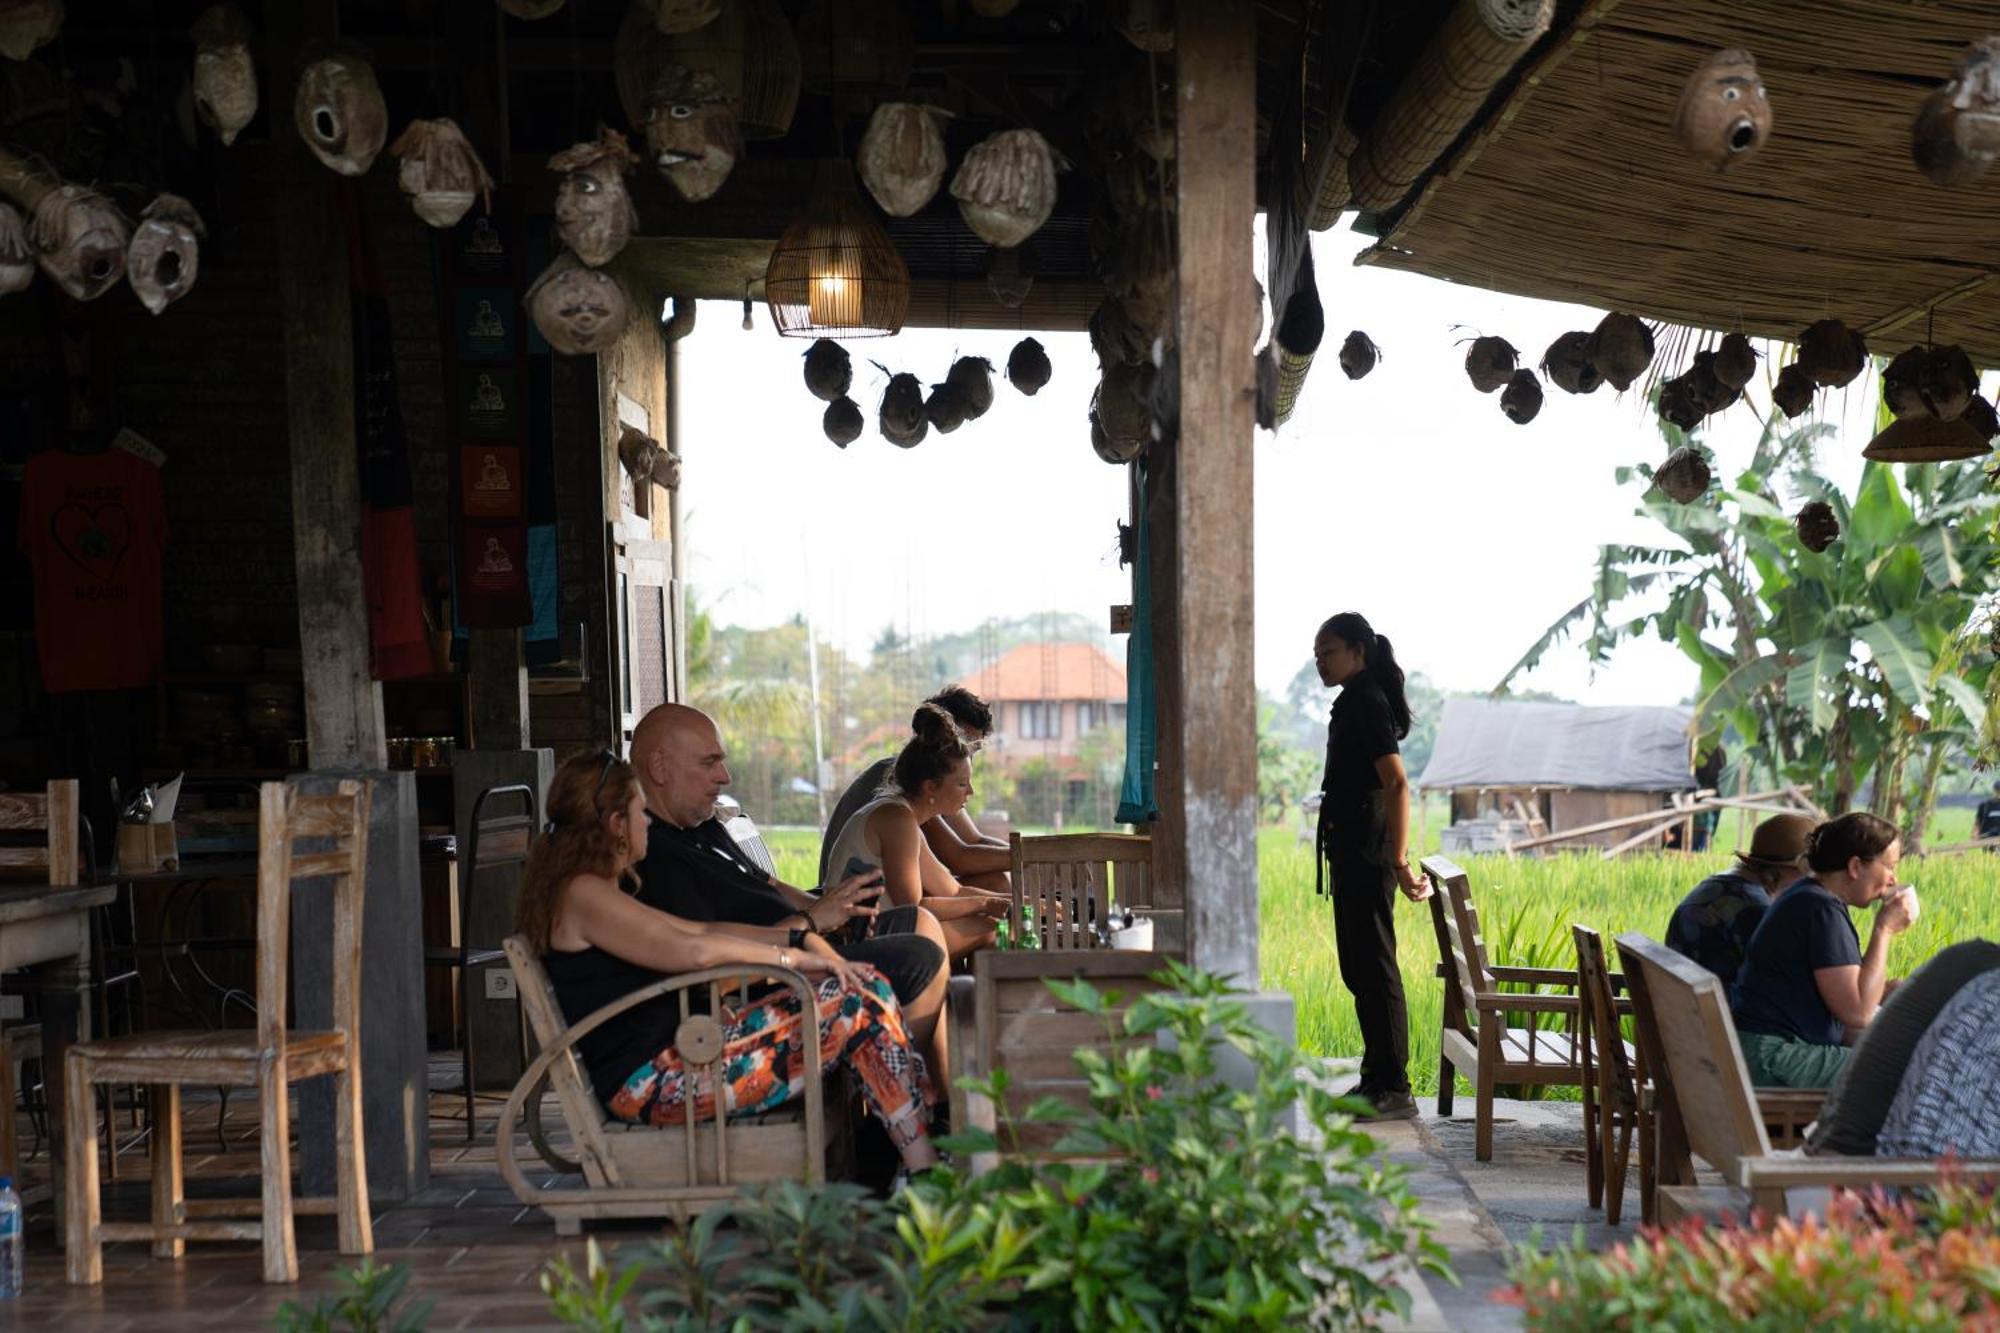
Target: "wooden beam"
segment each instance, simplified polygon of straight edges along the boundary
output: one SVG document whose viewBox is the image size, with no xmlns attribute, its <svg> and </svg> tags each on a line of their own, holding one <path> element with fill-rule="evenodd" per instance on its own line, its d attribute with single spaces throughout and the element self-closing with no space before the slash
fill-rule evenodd
<svg viewBox="0 0 2000 1333">
<path fill-rule="evenodd" d="M 275 138 L 282 185 L 273 192 L 273 216 L 278 242 L 293 525 L 308 746 L 315 766 L 384 769 L 387 761 L 381 688 L 370 670 L 370 631 L 360 552 L 361 503 L 356 431 L 354 367 L 347 248 L 329 201 L 329 175 L 286 122 Z M 336 5 L 329 0 L 273 7 L 269 50 L 289 55 L 264 62 L 269 70 L 292 70 L 289 54 L 337 35 Z"/>
<path fill-rule="evenodd" d="M 1162 803 L 1179 801 L 1184 818 L 1189 959 L 1195 966 L 1259 987 L 1256 834 L 1256 716 L 1253 665 L 1253 309 L 1250 302 L 1255 191 L 1255 7 L 1245 5 L 1181 5 L 1177 38 L 1180 428 L 1175 460 L 1178 623 L 1168 649 L 1178 652 L 1180 704 L 1167 724 L 1179 730 L 1180 791 L 1162 791 Z"/>
</svg>

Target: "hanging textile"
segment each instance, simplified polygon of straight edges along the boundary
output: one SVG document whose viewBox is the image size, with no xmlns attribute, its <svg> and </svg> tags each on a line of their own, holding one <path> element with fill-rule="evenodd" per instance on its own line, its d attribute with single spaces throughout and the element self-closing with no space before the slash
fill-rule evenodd
<svg viewBox="0 0 2000 1333">
<path fill-rule="evenodd" d="M 1135 505 L 1135 553 L 1132 568 L 1132 629 L 1128 637 L 1126 655 L 1127 704 L 1125 766 L 1116 821 L 1127 824 L 1147 824 L 1159 817 L 1155 788 L 1155 761 L 1158 723 L 1155 708 L 1155 680 L 1150 589 L 1150 521 L 1145 504 Z M 1133 463 L 1137 481 L 1136 493 L 1143 497 L 1147 492 L 1146 463 Z"/>
<path fill-rule="evenodd" d="M 361 556 L 370 627 L 371 675 L 380 681 L 428 674 L 433 666 L 423 609 L 408 441 L 397 392 L 386 282 L 360 203 L 358 184 L 348 178 L 336 178 L 329 184 L 347 243 L 351 303 L 356 435 L 362 502 Z"/>
</svg>

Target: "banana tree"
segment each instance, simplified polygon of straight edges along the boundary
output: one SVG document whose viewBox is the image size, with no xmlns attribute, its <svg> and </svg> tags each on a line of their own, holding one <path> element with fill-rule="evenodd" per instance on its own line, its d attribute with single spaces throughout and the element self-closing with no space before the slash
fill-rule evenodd
<svg viewBox="0 0 2000 1333">
<path fill-rule="evenodd" d="M 1591 593 L 1552 624 L 1501 682 L 1501 688 L 1586 623 L 1585 651 L 1598 663 L 1625 639 L 1649 634 L 1676 644 L 1702 671 L 1696 718 L 1705 738 L 1728 730 L 1747 746 L 1752 765 L 1819 792 L 1831 809 L 1847 808 L 1866 781 L 1877 812 L 1906 821 L 1912 842 L 1920 839 L 1948 761 L 2000 730 L 2000 710 L 1987 697 L 1994 675 L 1990 636 L 1980 631 L 2000 583 L 1995 519 L 2000 503 L 1975 466 L 1910 467 L 1905 487 L 1887 465 L 1869 463 L 1851 500 L 1816 469 L 1814 455 L 1834 432 L 1824 424 L 1785 430 L 1774 414 L 1767 420 L 1749 469 L 1706 499 L 1684 507 L 1649 492 L 1640 512 L 1662 524 L 1672 543 L 1602 548 Z M 1779 499 L 1778 482 L 1797 497 L 1828 502 L 1840 523 L 1842 536 L 1822 553 L 1805 547 Z M 1664 425 L 1669 445 L 1701 444 Z M 1635 615 L 1627 607 L 1644 594 L 1655 608 Z M 1621 469 L 1621 480 L 1651 477 L 1649 468 Z"/>
</svg>

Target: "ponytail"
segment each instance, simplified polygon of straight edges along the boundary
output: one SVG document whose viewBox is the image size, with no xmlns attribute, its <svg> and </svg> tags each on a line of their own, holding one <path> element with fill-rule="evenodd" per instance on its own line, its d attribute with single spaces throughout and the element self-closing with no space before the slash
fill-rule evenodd
<svg viewBox="0 0 2000 1333">
<path fill-rule="evenodd" d="M 1396 735 L 1399 740 L 1407 738 L 1412 726 L 1412 714 L 1406 697 L 1405 674 L 1396 660 L 1389 639 L 1375 632 L 1364 617 L 1355 612 L 1344 612 L 1330 618 L 1319 628 L 1318 637 L 1332 636 L 1361 651 L 1366 672 L 1382 692 L 1389 706 Z"/>
</svg>

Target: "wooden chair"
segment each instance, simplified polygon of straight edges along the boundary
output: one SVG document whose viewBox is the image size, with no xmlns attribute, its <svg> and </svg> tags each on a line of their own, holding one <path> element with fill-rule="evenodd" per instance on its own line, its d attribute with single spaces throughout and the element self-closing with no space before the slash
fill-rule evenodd
<svg viewBox="0 0 2000 1333">
<path fill-rule="evenodd" d="M 982 951 L 974 955 L 973 1004 L 952 1006 L 951 1042 L 956 1070 L 953 1081 L 954 1124 L 997 1133 L 1001 1108 L 965 1085 L 966 1078 L 983 1078 L 1005 1068 L 1010 1080 L 1004 1108 L 1018 1137 L 1003 1134 L 1001 1150 L 1046 1156 L 1065 1129 L 1056 1124 L 1020 1122 L 1027 1109 L 1045 1096 L 1080 1106 L 1088 1104 L 1089 1086 L 1072 1058 L 1077 1050 L 1087 1048 L 1113 1053 L 1121 1046 L 1108 1029 L 1106 1015 L 1084 1013 L 1063 1003 L 1045 984 L 1048 979 L 1085 979 L 1120 996 L 1109 1012 L 1114 1018 L 1142 994 L 1162 989 L 1151 977 L 1165 966 L 1168 954 L 1102 949 L 1098 951 Z M 981 1153 L 968 1166 L 975 1174 L 993 1168 L 998 1158 Z"/>
<path fill-rule="evenodd" d="M 1142 909 L 1152 906 L 1151 883 L 1152 854 L 1149 836 L 1111 833 L 1067 834 L 1027 838 L 1017 833 L 1010 834 L 1012 902 L 1008 926 L 1015 939 L 1022 938 L 1024 911 L 1032 908 L 1042 949 L 1098 949 L 1095 927 L 1107 918 L 1111 907 Z"/>
<path fill-rule="evenodd" d="M 1619 936 L 1616 942 L 1641 1021 L 1642 1041 L 1658 1041 L 1658 1123 L 1662 1131 L 1684 1136 L 1685 1147 L 1722 1173 L 1722 1186 L 1700 1186 L 1671 1161 L 1663 1138 L 1657 1212 L 1663 1225 L 1687 1216 L 1739 1216 L 1750 1206 L 1776 1215 L 1787 1211 L 1789 1190 L 1812 1187 L 1907 1188 L 1931 1185 L 1955 1172 L 1976 1176 L 2000 1173 L 2000 1160 L 1960 1160 L 1777 1156 L 1773 1153 L 1756 1093 L 1752 1089 L 1721 983 L 1712 973 L 1662 944 L 1636 933 Z"/>
<path fill-rule="evenodd" d="M 1623 978 L 1630 1000 L 1639 1057 L 1635 1069 L 1640 1115 L 1641 1220 L 1649 1224 L 1659 1222 L 1659 1188 L 1662 1182 L 1679 1187 L 1694 1186 L 1695 1177 L 1689 1148 L 1664 1056 L 1644 977 L 1635 972 L 1628 957 Z M 1774 1148 L 1791 1148 L 1803 1143 L 1806 1130 L 1817 1117 L 1824 1098 L 1824 1089 L 1753 1088 L 1768 1140 Z M 1623 938 L 1618 943 L 1623 955 Z"/>
<path fill-rule="evenodd" d="M 72 1285 L 102 1281 L 102 1245 L 108 1241 L 147 1239 L 156 1258 L 179 1257 L 187 1240 L 260 1240 L 266 1282 L 297 1281 L 294 1214 L 335 1214 L 341 1254 L 367 1254 L 373 1249 L 363 1150 L 359 1045 L 361 931 L 370 801 L 367 783 L 344 779 L 330 795 L 308 795 L 285 783 L 267 783 L 259 790 L 256 1028 L 152 1033 L 86 1042 L 70 1048 L 66 1073 L 67 1269 Z M 254 1088 L 260 1109 L 261 1199 L 189 1200 L 183 1199 L 179 1086 L 186 1083 Z M 94 1105 L 96 1084 L 127 1081 L 149 1085 L 153 1128 L 151 1147 L 152 1219 L 143 1223 L 101 1222 Z M 332 1010 L 335 1026 L 327 1031 L 287 1030 L 289 908 L 297 882 L 301 893 L 330 882 L 332 895 Z M 331 1198 L 294 1198 L 291 1181 L 289 1084 L 330 1074 L 334 1079 L 335 1195 Z"/>
<path fill-rule="evenodd" d="M 52 887 L 78 885 L 81 881 L 81 828 L 79 783 L 73 780 L 50 781 L 42 795 L 8 793 L 0 796 L 0 829 L 12 834 L 43 834 L 40 843 L 21 846 L 0 846 L 0 870 L 9 875 L 24 874 Z M 19 1093 L 14 1076 L 14 1051 L 39 1038 L 39 1025 L 16 1023 L 7 1025 L 4 1052 L 0 1052 L 0 1170 L 22 1187 L 16 1114 Z M 44 1071 L 45 1080 L 53 1071 Z"/>
<path fill-rule="evenodd" d="M 1603 1207 L 1607 1224 L 1618 1225 L 1621 1219 L 1624 1188 L 1633 1140 L 1637 1139 L 1641 1181 L 1653 1178 L 1653 1142 L 1650 1099 L 1641 1097 L 1643 1078 L 1631 1047 L 1622 1038 L 1619 1014 L 1631 1012 L 1630 1001 L 1621 1002 L 1614 992 L 1622 980 L 1609 972 L 1601 935 L 1589 927 L 1573 924 L 1572 931 L 1577 951 L 1580 1007 L 1578 1035 L 1582 1058 L 1582 1094 L 1587 1165 L 1587 1195 L 1590 1208 Z"/>
<path fill-rule="evenodd" d="M 729 983 L 750 983 L 776 976 L 796 992 L 809 1013 L 816 1009 L 816 991 L 802 974 L 768 965 L 720 967 L 662 979 L 598 1009 L 574 1025 L 566 1025 L 546 971 L 524 937 L 515 934 L 503 942 L 528 1022 L 540 1049 L 509 1096 L 496 1127 L 496 1157 L 501 1175 L 524 1204 L 540 1208 L 553 1219 L 558 1236 L 577 1235 L 585 1219 L 669 1217 L 682 1222 L 714 1205 L 729 1202 L 746 1186 L 787 1178 L 818 1185 L 826 1178 L 827 1103 L 820 1078 L 806 1078 L 804 1097 L 752 1118 L 732 1118 L 719 1113 L 703 1122 L 691 1113 L 679 1130 L 629 1125 L 606 1114 L 574 1046 L 584 1035 L 628 1009 L 661 995 L 678 994 L 680 1021 L 673 1039 L 695 1083 L 720 1079 L 723 1038 L 719 1015 Z M 544 1159 L 559 1171 L 581 1172 L 583 1187 L 542 1187 L 526 1179 L 515 1151 L 515 1128 L 539 1103 L 545 1090 L 553 1090 L 574 1148 L 575 1159 L 564 1159 L 538 1141 Z M 810 1068 L 820 1068 L 817 1023 L 802 1027 Z M 691 1014 L 689 996 L 706 986 L 710 1013 Z"/>
<path fill-rule="evenodd" d="M 1420 865 L 1435 889 L 1431 901 L 1444 981 L 1438 1114 L 1451 1115 L 1455 1071 L 1470 1070 L 1475 1090 L 1475 1156 L 1478 1161 L 1491 1160 L 1493 1104 L 1499 1085 L 1580 1086 L 1584 1076 L 1576 1024 L 1581 1012 L 1577 995 L 1501 992 L 1502 984 L 1554 985 L 1575 991 L 1579 978 L 1574 970 L 1489 965 L 1465 872 L 1447 857 L 1425 857 Z M 1570 1025 L 1562 1030 L 1508 1026 L 1508 1014 L 1565 1016 Z"/>
</svg>

